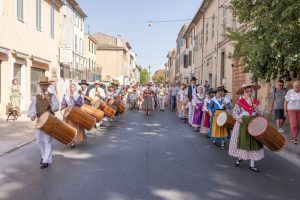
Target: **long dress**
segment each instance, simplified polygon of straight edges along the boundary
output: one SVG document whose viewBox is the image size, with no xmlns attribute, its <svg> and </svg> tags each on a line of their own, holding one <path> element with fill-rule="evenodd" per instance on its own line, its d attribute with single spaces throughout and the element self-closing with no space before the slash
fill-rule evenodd
<svg viewBox="0 0 300 200">
<path fill-rule="evenodd" d="M 192 101 L 194 108 L 192 123 L 192 126 L 196 128 L 201 127 L 202 118 L 203 112 L 202 110 L 204 102 L 205 96 L 205 94 L 201 94 L 197 93 L 193 99 Z"/>
<path fill-rule="evenodd" d="M 255 99 L 251 102 L 246 100 L 245 98 L 241 98 L 234 107 L 233 112 L 233 117 L 237 120 L 235 124 L 232 133 L 229 146 L 229 155 L 240 159 L 257 161 L 263 159 L 264 155 L 263 145 L 249 134 L 248 135 L 247 129 L 248 125 L 252 119 L 254 117 L 258 115 L 263 113 L 263 109 L 259 101 Z M 253 105 L 254 104 L 258 105 L 257 112 L 254 112 Z M 243 119 L 242 125 L 238 120 Z"/>
<path fill-rule="evenodd" d="M 227 137 L 228 139 L 228 133 L 227 128 L 223 126 L 221 127 L 217 125 L 216 120 L 217 122 L 217 117 L 219 114 L 220 113 L 225 110 L 224 104 L 223 103 L 224 99 L 222 96 L 219 100 L 219 98 L 215 96 L 211 100 L 208 108 L 212 113 L 210 128 L 209 137 L 215 140 L 217 140 L 224 141 Z M 228 101 L 226 104 L 226 108 L 230 109 L 230 104 Z"/>
<path fill-rule="evenodd" d="M 177 114 L 179 118 L 182 118 L 182 112 L 184 97 L 184 90 L 180 90 L 177 95 L 177 101 L 178 99 L 177 106 Z"/>
<path fill-rule="evenodd" d="M 11 103 L 13 108 L 19 108 L 20 100 L 20 87 L 17 85 L 12 85 L 10 88 L 10 97 Z"/>
<path fill-rule="evenodd" d="M 149 89 L 145 89 L 143 92 L 143 98 L 144 100 L 142 104 L 142 108 L 145 112 L 149 111 L 153 111 L 154 108 L 152 95 L 151 94 L 151 90 Z"/>
<path fill-rule="evenodd" d="M 75 94 L 72 96 L 69 94 L 65 94 L 61 103 L 61 109 L 67 108 L 65 110 L 65 111 L 70 107 L 72 106 L 81 107 L 83 103 L 83 99 L 81 95 L 77 93 L 73 93 Z M 85 133 L 85 129 L 78 124 L 70 120 L 68 120 L 64 118 L 64 121 L 68 124 L 76 129 L 77 129 L 77 136 L 75 140 L 75 143 L 77 143 L 81 142 L 87 138 Z"/>
</svg>

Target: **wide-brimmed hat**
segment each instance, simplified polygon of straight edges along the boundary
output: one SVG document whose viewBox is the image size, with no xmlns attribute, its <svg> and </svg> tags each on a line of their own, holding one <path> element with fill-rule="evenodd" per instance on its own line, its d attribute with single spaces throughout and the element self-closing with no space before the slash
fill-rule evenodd
<svg viewBox="0 0 300 200">
<path fill-rule="evenodd" d="M 57 82 L 57 78 L 52 78 L 48 81 L 51 82 Z"/>
<path fill-rule="evenodd" d="M 197 81 L 197 78 L 196 77 L 192 77 L 191 80 L 193 81 Z"/>
<path fill-rule="evenodd" d="M 246 83 L 242 85 L 240 89 L 236 92 L 237 95 L 241 95 L 244 94 L 244 89 L 250 87 L 254 89 L 255 90 L 257 90 L 261 88 L 261 86 L 257 84 L 248 84 Z"/>
<path fill-rule="evenodd" d="M 101 80 L 96 80 L 95 79 L 94 84 L 97 84 L 102 85 L 103 83 L 99 81 Z"/>
<path fill-rule="evenodd" d="M 49 78 L 46 76 L 42 76 L 41 78 L 40 76 L 39 82 L 36 83 L 39 84 L 48 84 L 48 85 L 52 83 L 49 82 Z"/>
<path fill-rule="evenodd" d="M 224 91 L 224 93 L 229 93 L 227 89 L 223 86 L 220 86 L 216 88 L 216 92 L 220 91 Z"/>
<path fill-rule="evenodd" d="M 81 85 L 84 84 L 88 86 L 90 84 L 86 82 L 88 81 L 84 80 L 81 80 L 81 82 L 77 84 Z"/>
<path fill-rule="evenodd" d="M 213 88 L 209 88 L 207 91 L 207 94 L 216 93 L 216 92 Z"/>
</svg>

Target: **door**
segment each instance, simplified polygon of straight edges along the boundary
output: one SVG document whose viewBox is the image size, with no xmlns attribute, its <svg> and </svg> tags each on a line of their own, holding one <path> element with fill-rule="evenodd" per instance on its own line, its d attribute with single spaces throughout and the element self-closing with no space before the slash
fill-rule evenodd
<svg viewBox="0 0 300 200">
<path fill-rule="evenodd" d="M 37 82 L 39 81 L 40 77 L 44 76 L 45 74 L 45 70 L 39 69 L 40 68 L 31 67 L 31 96 L 34 96 L 40 92 L 39 86 L 38 86 Z"/>
</svg>

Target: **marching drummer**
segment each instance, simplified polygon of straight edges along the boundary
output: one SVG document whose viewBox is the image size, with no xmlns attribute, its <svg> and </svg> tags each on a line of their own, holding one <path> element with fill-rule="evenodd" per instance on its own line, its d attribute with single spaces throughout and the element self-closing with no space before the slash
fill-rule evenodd
<svg viewBox="0 0 300 200">
<path fill-rule="evenodd" d="M 228 137 L 228 132 L 227 128 L 223 126 L 221 127 L 217 125 L 216 120 L 217 122 L 217 117 L 223 110 L 230 109 L 230 102 L 226 102 L 224 98 L 224 93 L 228 93 L 224 86 L 219 86 L 216 90 L 216 96 L 211 99 L 208 109 L 212 120 L 211 121 L 211 125 L 209 135 L 213 140 L 213 144 L 217 145 L 217 141 L 221 141 L 221 147 L 223 150 L 226 149 L 225 145 L 225 141 Z"/>
<path fill-rule="evenodd" d="M 244 84 L 237 92 L 237 94 L 242 96 L 237 102 L 233 110 L 233 116 L 236 120 L 233 130 L 230 142 L 229 149 L 229 155 L 237 158 L 235 165 L 237 168 L 242 160 L 250 160 L 250 170 L 255 172 L 259 172 L 258 168 L 256 168 L 254 162 L 262 159 L 264 156 L 263 144 L 257 140 L 248 133 L 248 125 L 252 119 L 256 116 L 263 114 L 263 109 L 260 103 L 261 102 L 253 97 L 254 90 L 257 90 L 261 87 L 258 85 L 248 84 Z"/>
<path fill-rule="evenodd" d="M 41 92 L 34 97 L 32 99 L 27 115 L 32 120 L 30 121 L 35 121 L 35 119 L 38 119 L 43 113 L 48 112 L 49 112 L 54 115 L 54 112 L 58 111 L 59 107 L 59 103 L 56 96 L 47 90 L 50 84 L 49 80 L 48 82 L 48 77 L 44 76 L 42 77 L 41 77 L 38 83 L 40 87 L 41 91 Z M 39 129 L 35 129 L 35 133 L 37 141 L 38 144 L 40 149 L 42 158 L 41 157 L 40 164 L 41 164 L 40 168 L 42 169 L 47 168 L 50 163 L 52 163 L 52 155 L 53 141 L 53 137 L 49 135 L 48 135 L 41 130 Z"/>
<path fill-rule="evenodd" d="M 80 81 L 82 82 L 78 83 L 81 87 L 81 88 L 78 92 L 83 98 L 84 99 L 84 103 L 89 104 L 87 105 L 91 105 L 91 102 L 87 99 L 84 97 L 88 96 L 88 92 L 87 92 L 89 84 L 86 80 L 82 80 Z"/>
<path fill-rule="evenodd" d="M 106 95 L 105 90 L 101 87 L 99 87 L 103 84 L 101 82 L 97 80 L 97 82 L 96 80 L 94 84 L 95 86 L 95 87 L 91 89 L 89 93 L 89 97 L 93 99 L 93 102 L 98 102 L 96 101 L 100 100 L 104 101 L 106 97 Z M 100 121 L 101 122 L 96 122 L 96 128 L 100 127 L 100 126 L 102 122 Z M 95 104 L 91 106 L 94 106 L 92 107 L 98 108 L 99 105 Z"/>
<path fill-rule="evenodd" d="M 83 99 L 81 95 L 75 92 L 76 90 L 76 85 L 73 83 L 71 83 L 70 86 L 70 92 L 65 94 L 61 103 L 61 109 L 59 110 L 63 110 L 67 108 L 72 106 L 81 107 L 83 103 Z M 71 143 L 71 148 L 74 148 L 75 146 L 75 141 L 78 142 L 80 142 L 86 139 L 85 129 L 78 124 L 70 120 L 68 120 L 64 119 L 66 123 L 67 123 L 76 129 L 77 129 L 77 136 L 75 140 L 72 144 Z"/>
</svg>

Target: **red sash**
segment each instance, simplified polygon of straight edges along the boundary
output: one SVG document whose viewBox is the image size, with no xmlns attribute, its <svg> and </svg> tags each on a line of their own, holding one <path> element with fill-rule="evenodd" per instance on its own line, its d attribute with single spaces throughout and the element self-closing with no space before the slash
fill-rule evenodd
<svg viewBox="0 0 300 200">
<path fill-rule="evenodd" d="M 260 101 L 256 99 L 253 99 L 252 104 L 253 105 L 249 105 L 245 98 L 242 98 L 238 100 L 237 104 L 243 108 L 248 112 L 251 117 L 252 115 L 252 113 L 255 112 L 253 107 L 254 103 L 255 105 L 259 105 L 260 103 Z"/>
</svg>

